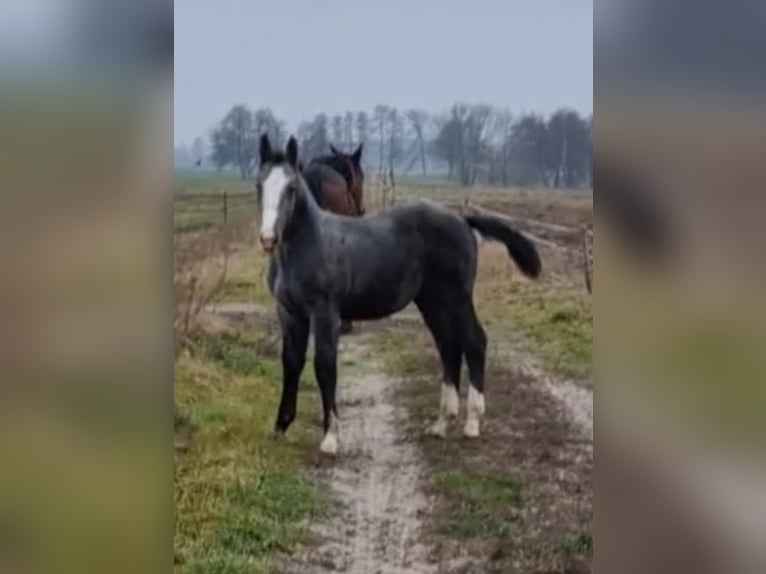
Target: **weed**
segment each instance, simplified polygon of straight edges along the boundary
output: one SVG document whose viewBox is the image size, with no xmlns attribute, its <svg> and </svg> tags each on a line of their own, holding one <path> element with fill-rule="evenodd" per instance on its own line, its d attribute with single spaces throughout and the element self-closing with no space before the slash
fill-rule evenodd
<svg viewBox="0 0 766 574">
<path fill-rule="evenodd" d="M 436 477 L 436 487 L 451 503 L 451 509 L 445 529 L 450 536 L 464 539 L 486 536 L 492 536 L 500 538 L 509 537 L 518 531 L 511 512 L 506 511 L 518 506 L 522 500 L 521 494 L 522 486 L 517 480 L 504 476 L 489 476 L 460 471 L 448 471 Z"/>
<path fill-rule="evenodd" d="M 562 543 L 562 549 L 566 555 L 589 554 L 593 552 L 593 544 L 592 533 L 585 531 L 583 531 L 575 535 L 568 536 Z"/>
</svg>

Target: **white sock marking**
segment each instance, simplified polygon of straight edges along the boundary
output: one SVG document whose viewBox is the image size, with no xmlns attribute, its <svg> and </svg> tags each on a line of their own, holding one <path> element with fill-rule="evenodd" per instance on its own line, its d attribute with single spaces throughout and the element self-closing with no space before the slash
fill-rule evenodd
<svg viewBox="0 0 766 574">
<path fill-rule="evenodd" d="M 479 422 L 481 417 L 485 411 L 485 403 L 483 394 L 470 385 L 468 390 L 467 411 L 467 417 L 464 429 L 464 435 L 468 437 L 475 438 L 479 436 Z"/>
<path fill-rule="evenodd" d="M 453 417 L 458 415 L 459 405 L 459 399 L 457 391 L 454 385 L 450 383 L 443 383 L 441 389 L 440 414 L 442 416 L 449 416 Z"/>
<path fill-rule="evenodd" d="M 447 422 L 444 418 L 440 416 L 437 420 L 432 426 L 429 430 L 430 434 L 441 437 L 442 438 L 446 438 L 447 430 Z"/>
<path fill-rule="evenodd" d="M 444 438 L 446 439 L 448 419 L 457 416 L 459 407 L 459 400 L 457 392 L 453 384 L 444 382 L 441 387 L 441 392 L 439 410 L 439 415 L 437 420 L 429 430 L 430 434 Z"/>
<path fill-rule="evenodd" d="M 338 433 L 338 423 L 335 415 L 331 415 L 329 429 L 320 445 L 320 451 L 326 454 L 334 455 L 337 453 L 338 443 L 337 435 Z"/>
</svg>

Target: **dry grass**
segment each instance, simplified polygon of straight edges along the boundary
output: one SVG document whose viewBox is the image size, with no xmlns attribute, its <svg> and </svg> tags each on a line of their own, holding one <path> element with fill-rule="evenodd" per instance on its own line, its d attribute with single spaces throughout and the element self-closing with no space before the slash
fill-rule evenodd
<svg viewBox="0 0 766 574">
<path fill-rule="evenodd" d="M 531 281 L 521 276 L 502 246 L 486 243 L 481 246 L 479 269 L 475 293 L 475 300 L 479 316 L 496 335 L 521 345 L 544 362 L 547 367 L 564 375 L 578 379 L 589 379 L 592 372 L 593 331 L 592 299 L 580 282 L 579 274 L 570 278 L 556 273 L 555 269 L 548 271 L 537 281 Z M 547 261 L 543 251 L 542 256 L 545 270 Z"/>
</svg>

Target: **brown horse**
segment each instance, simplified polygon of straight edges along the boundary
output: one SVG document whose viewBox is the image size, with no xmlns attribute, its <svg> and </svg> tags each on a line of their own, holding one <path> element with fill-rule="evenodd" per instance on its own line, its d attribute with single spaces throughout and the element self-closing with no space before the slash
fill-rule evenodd
<svg viewBox="0 0 766 574">
<path fill-rule="evenodd" d="M 334 146 L 330 145 L 331 155 L 320 156 L 313 159 L 304 170 L 301 165 L 300 169 L 310 191 L 321 208 L 339 215 L 358 217 L 364 216 L 365 211 L 363 196 L 364 174 L 361 167 L 362 144 L 351 154 L 345 154 L 337 150 Z M 344 321 L 341 327 L 341 333 L 348 333 L 352 331 L 352 323 Z"/>
<path fill-rule="evenodd" d="M 320 165 L 329 167 L 342 177 L 345 182 L 347 191 L 351 196 L 355 211 L 354 215 L 364 215 L 365 211 L 363 195 L 364 175 L 361 165 L 361 158 L 364 144 L 360 144 L 352 154 L 346 154 L 337 150 L 334 146 L 330 145 L 331 154 L 317 157 L 310 162 L 309 167 Z M 322 201 L 318 201 L 320 206 L 336 213 L 340 213 L 329 207 L 325 207 Z"/>
<path fill-rule="evenodd" d="M 343 176 L 331 167 L 325 164 L 312 162 L 302 173 L 310 191 L 321 208 L 339 215 L 352 216 L 357 216 L 361 215 L 353 196 L 349 191 L 347 183 Z"/>
</svg>

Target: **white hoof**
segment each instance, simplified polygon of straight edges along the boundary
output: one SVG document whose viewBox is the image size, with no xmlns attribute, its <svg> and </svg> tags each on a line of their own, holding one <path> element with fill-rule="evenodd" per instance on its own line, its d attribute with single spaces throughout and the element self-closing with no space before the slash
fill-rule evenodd
<svg viewBox="0 0 766 574">
<path fill-rule="evenodd" d="M 466 421 L 463 431 L 464 435 L 469 438 L 475 438 L 479 437 L 479 420 L 471 419 Z"/>
<path fill-rule="evenodd" d="M 337 418 L 333 415 L 331 415 L 330 424 L 327 432 L 320 445 L 320 452 L 331 455 L 336 455 L 338 447 L 338 442 L 337 438 L 338 430 L 338 423 Z"/>
<path fill-rule="evenodd" d="M 337 442 L 337 438 L 333 432 L 329 432 L 324 438 L 320 445 L 320 452 L 330 455 L 336 455 L 338 446 Z"/>
<path fill-rule="evenodd" d="M 437 436 L 442 438 L 446 438 L 447 430 L 447 422 L 444 418 L 440 418 L 430 427 L 428 432 L 430 435 Z"/>
</svg>

